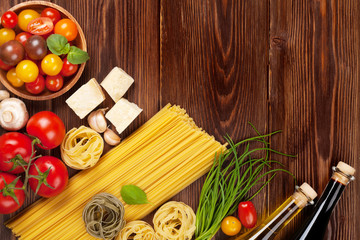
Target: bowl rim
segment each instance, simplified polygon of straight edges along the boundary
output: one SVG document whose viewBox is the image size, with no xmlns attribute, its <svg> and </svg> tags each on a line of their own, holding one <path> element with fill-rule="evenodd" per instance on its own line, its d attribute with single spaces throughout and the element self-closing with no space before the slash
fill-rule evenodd
<svg viewBox="0 0 360 240">
<path fill-rule="evenodd" d="M 81 63 L 77 72 L 70 81 L 71 81 L 67 86 L 56 92 L 46 95 L 41 96 L 37 95 L 33 95 L 27 94 L 18 90 L 9 83 L 6 78 L 1 77 L 1 82 L 5 87 L 8 90 L 18 96 L 25 99 L 32 100 L 40 101 L 45 100 L 49 100 L 53 99 L 62 95 L 72 88 L 76 84 L 83 72 L 85 67 L 86 62 Z M 17 11 L 25 6 L 30 8 L 35 5 L 42 5 L 45 7 L 51 7 L 59 11 L 75 23 L 78 29 L 79 36 L 82 43 L 82 50 L 87 51 L 87 45 L 85 36 L 82 29 L 80 25 L 77 21 L 72 14 L 62 7 L 54 3 L 45 1 L 29 1 L 27 2 L 19 3 L 10 8 L 9 11 Z"/>
</svg>

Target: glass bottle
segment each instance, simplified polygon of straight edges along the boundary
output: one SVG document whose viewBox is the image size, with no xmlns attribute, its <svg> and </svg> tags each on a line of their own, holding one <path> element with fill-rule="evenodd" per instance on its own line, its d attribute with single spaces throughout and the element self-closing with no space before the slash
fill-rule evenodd
<svg viewBox="0 0 360 240">
<path fill-rule="evenodd" d="M 300 230 L 293 239 L 300 240 L 311 240 L 315 239 L 320 240 L 324 237 L 331 214 L 334 208 L 338 202 L 344 190 L 348 183 L 355 179 L 354 177 L 355 169 L 345 163 L 340 161 L 337 166 L 332 168 L 333 170 L 333 174 L 319 200 L 314 207 L 312 214 L 305 223 Z"/>
<path fill-rule="evenodd" d="M 288 224 L 304 207 L 310 204 L 314 204 L 313 199 L 318 195 L 308 183 L 303 183 L 299 188 L 297 185 L 294 194 L 291 196 L 277 209 L 263 222 L 257 227 L 250 231 L 242 235 L 232 238 L 234 240 L 269 240 L 274 238 L 278 232 Z"/>
</svg>

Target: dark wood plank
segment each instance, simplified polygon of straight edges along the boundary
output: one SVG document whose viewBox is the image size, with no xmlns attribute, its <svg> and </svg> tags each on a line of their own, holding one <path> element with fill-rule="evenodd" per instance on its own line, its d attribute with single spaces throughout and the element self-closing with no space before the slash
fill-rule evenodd
<svg viewBox="0 0 360 240">
<path fill-rule="evenodd" d="M 359 138 L 359 101 L 358 94 L 360 89 L 358 84 L 359 72 L 359 9 L 355 1 L 292 1 L 270 0 L 270 65 L 269 78 L 270 108 L 270 130 L 283 129 L 284 133 L 272 142 L 273 146 L 283 151 L 298 154 L 297 158 L 289 163 L 290 169 L 298 177 L 299 183 L 306 181 L 312 185 L 320 195 L 331 176 L 331 167 L 341 160 L 349 163 L 356 168 L 359 163 L 359 147 L 355 144 Z M 360 229 L 356 227 L 356 218 L 359 211 L 359 185 L 357 181 L 350 185 L 344 194 L 331 219 L 325 239 L 358 239 Z M 293 187 L 284 185 L 283 181 L 278 184 L 271 185 L 271 191 L 278 193 L 270 197 L 271 202 L 270 211 L 274 210 L 285 198 L 291 194 Z M 281 232 L 278 239 L 289 239 L 308 214 L 310 209 L 306 209 Z"/>
<path fill-rule="evenodd" d="M 99 0 L 95 1 L 79 0 L 70 1 L 62 0 L 53 1 L 68 10 L 78 21 L 82 27 L 86 37 L 90 59 L 87 63 L 83 75 L 73 89 L 64 95 L 51 101 L 32 102 L 26 101 L 30 115 L 43 110 L 52 110 L 62 118 L 67 130 L 82 125 L 87 125 L 86 119 L 80 120 L 70 108 L 65 104 L 65 100 L 77 89 L 93 77 L 100 82 L 114 66 L 119 66 L 134 78 L 135 82 L 126 95 L 129 101 L 137 103 L 144 111 L 129 128 L 122 134 L 123 138 L 127 136 L 135 129 L 156 113 L 159 109 L 160 104 L 159 99 L 159 74 L 159 51 L 159 30 L 160 7 L 158 1 L 127 0 L 121 1 L 105 1 Z M 0 240 L 15 239 L 7 228 L 2 223 L 15 214 L 0 215 Z M 22 1 L 2 1 L 0 7 L 0 14 L 15 4 Z M 110 107 L 115 103 L 109 97 L 102 103 L 100 107 Z M 35 201 L 36 197 L 32 194 L 21 209 Z M 60 157 L 59 149 L 55 149 L 50 154 Z M 75 175 L 76 171 L 70 170 L 71 175 Z M 111 148 L 107 146 L 105 152 Z"/>
<path fill-rule="evenodd" d="M 223 136 L 228 133 L 236 141 L 255 134 L 246 123 L 250 121 L 263 132 L 267 131 L 267 74 L 268 52 L 268 1 L 170 1 L 162 0 L 161 5 L 161 101 L 162 105 L 169 103 L 178 104 L 185 108 L 194 119 L 196 123 L 219 140 L 223 141 Z M 200 179 L 174 198 L 186 202 L 196 210 L 203 179 Z M 264 215 L 266 207 L 264 201 L 267 197 L 263 192 L 254 200 L 260 214 Z M 219 230 L 216 239 L 227 239 Z"/>
</svg>

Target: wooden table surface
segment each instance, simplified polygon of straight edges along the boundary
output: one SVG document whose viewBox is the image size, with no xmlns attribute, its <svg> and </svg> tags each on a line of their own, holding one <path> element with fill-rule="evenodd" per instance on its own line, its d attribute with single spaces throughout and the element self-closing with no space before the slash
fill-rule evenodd
<svg viewBox="0 0 360 240">
<path fill-rule="evenodd" d="M 80 120 L 64 102 L 76 89 L 93 77 L 101 81 L 114 66 L 120 66 L 136 80 L 125 97 L 143 107 L 143 112 L 121 137 L 127 136 L 169 102 L 183 106 L 200 126 L 219 140 L 224 141 L 223 136 L 228 133 L 235 141 L 255 134 L 246 123 L 251 122 L 263 133 L 280 129 L 284 132 L 271 139 L 272 148 L 299 155 L 295 160 L 277 156 L 296 176 L 299 182 L 307 181 L 321 194 L 331 174 L 331 167 L 341 160 L 359 168 L 360 116 L 360 46 L 360 8 L 357 0 L 332 1 L 318 0 L 309 1 L 295 0 L 211 0 L 205 1 L 191 0 L 74 0 L 70 1 L 56 0 L 55 2 L 73 14 L 83 28 L 87 41 L 90 59 L 80 80 L 68 93 L 51 101 L 26 102 L 30 114 L 43 110 L 52 110 L 63 119 L 67 129 L 85 124 L 85 120 Z M 356 222 L 360 208 L 360 184 L 356 180 L 347 187 L 331 218 L 325 239 L 342 240 L 358 239 L 360 229 Z M 289 175 L 280 175 L 254 199 L 260 220 L 264 218 L 293 193 L 294 184 Z M 184 201 L 196 210 L 203 177 L 173 198 Z M 289 239 L 310 212 L 305 210 L 279 234 L 277 239 Z M 23 1 L 1 0 L 0 10 L 1 14 L 12 6 Z M 0 224 L 0 240 L 15 239 L 10 231 Z M 28 206 L 37 199 L 33 194 L 23 205 Z M 101 106 L 109 106 L 114 103 L 108 98 Z M 1 223 L 13 215 L 0 215 Z M 59 157 L 59 149 L 47 153 Z M 227 239 L 223 234 L 219 233 L 214 239 Z M 151 221 L 151 215 L 145 219 Z M 77 174 L 72 170 L 71 175 Z"/>
</svg>

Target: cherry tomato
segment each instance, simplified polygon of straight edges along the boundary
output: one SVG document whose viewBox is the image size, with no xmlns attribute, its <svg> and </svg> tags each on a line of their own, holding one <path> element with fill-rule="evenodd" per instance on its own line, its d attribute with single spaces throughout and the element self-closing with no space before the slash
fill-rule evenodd
<svg viewBox="0 0 360 240">
<path fill-rule="evenodd" d="M 66 37 L 69 42 L 73 40 L 77 37 L 78 32 L 77 27 L 75 23 L 69 19 L 61 19 L 60 21 L 56 23 L 54 30 L 55 34 L 59 34 L 65 37 Z"/>
<path fill-rule="evenodd" d="M 54 31 L 52 31 L 48 33 L 41 36 L 45 39 L 46 41 L 47 39 L 50 35 L 54 34 Z M 50 51 L 50 53 L 51 53 L 51 52 Z"/>
<path fill-rule="evenodd" d="M 0 138 L 0 171 L 9 171 L 10 173 L 17 174 L 25 171 L 19 164 L 16 160 L 17 160 L 21 163 L 28 163 L 30 159 L 32 152 L 32 143 L 31 139 L 27 136 L 21 133 L 15 132 L 10 132 L 3 134 Z M 17 155 L 22 157 L 16 157 Z"/>
<path fill-rule="evenodd" d="M 225 234 L 229 236 L 233 236 L 239 233 L 241 229 L 241 224 L 240 222 L 237 218 L 232 216 L 229 216 L 224 218 L 221 224 L 221 228 L 224 233 Z"/>
<path fill-rule="evenodd" d="M 35 81 L 27 83 L 25 83 L 25 87 L 28 92 L 36 95 L 37 94 L 42 93 L 45 88 L 45 80 L 43 76 L 39 74 Z"/>
<path fill-rule="evenodd" d="M 42 69 L 41 66 L 41 61 L 39 61 L 38 63 L 37 61 L 37 65 L 39 70 L 39 75 L 43 75 L 42 76 L 46 75 Z"/>
<path fill-rule="evenodd" d="M 45 8 L 41 13 L 41 17 L 46 17 L 50 18 L 54 25 L 58 22 L 61 18 L 60 12 L 55 9 L 51 8 Z"/>
<path fill-rule="evenodd" d="M 16 87 L 20 87 L 25 84 L 24 83 L 21 79 L 17 77 L 16 73 L 16 69 L 14 68 L 13 68 L 8 71 L 6 77 L 7 75 L 7 79 L 12 85 L 12 86 Z"/>
<path fill-rule="evenodd" d="M 66 188 L 68 181 L 68 172 L 66 167 L 63 162 L 59 159 L 51 156 L 45 156 L 37 159 L 31 167 L 30 167 L 29 171 L 29 175 L 40 176 L 40 181 L 35 178 L 30 178 L 29 182 L 31 189 L 39 195 L 46 198 L 53 197 L 59 194 Z M 38 187 L 39 183 L 41 185 Z"/>
<path fill-rule="evenodd" d="M 9 28 L 3 28 L 1 29 L 0 30 L 0 45 L 1 45 L 11 40 L 14 40 L 15 38 L 15 34 L 14 30 L 13 30 Z"/>
<path fill-rule="evenodd" d="M 23 45 L 17 41 L 15 40 L 11 40 L 5 43 L 0 46 L 0 58 L 4 63 L 8 65 L 13 66 L 17 64 L 24 58 L 25 54 L 25 50 Z"/>
<path fill-rule="evenodd" d="M 30 118 L 27 124 L 26 129 L 27 133 L 33 136 L 38 138 L 45 149 L 52 149 L 60 145 L 65 135 L 65 128 L 64 124 L 60 118 L 54 113 L 49 111 L 43 111 L 37 113 Z"/>
<path fill-rule="evenodd" d="M 78 65 L 77 64 L 73 64 L 68 61 L 67 58 L 64 58 L 63 62 L 63 66 L 61 72 L 59 73 L 63 76 L 70 76 L 76 73 L 78 69 Z"/>
<path fill-rule="evenodd" d="M 0 190 L 2 190 L 0 193 L 0 214 L 9 214 L 16 211 L 17 210 L 23 205 L 25 199 L 25 195 L 24 190 L 20 189 L 10 189 L 13 188 L 22 188 L 23 184 L 21 180 L 17 178 L 17 176 L 8 173 L 0 172 Z"/>
<path fill-rule="evenodd" d="M 22 60 L 16 67 L 16 75 L 24 82 L 31 82 L 35 81 L 39 73 L 38 67 L 37 66 L 33 61 L 29 60 Z"/>
<path fill-rule="evenodd" d="M 16 40 L 22 44 L 24 47 L 26 42 L 26 41 L 33 35 L 27 32 L 22 32 L 18 34 L 17 34 L 15 38 L 15 40 Z"/>
<path fill-rule="evenodd" d="M 48 55 L 44 57 L 41 63 L 41 67 L 45 74 L 50 76 L 54 76 L 60 73 L 61 69 L 62 69 L 63 63 L 60 57 L 54 54 L 48 54 Z"/>
<path fill-rule="evenodd" d="M 0 58 L 0 69 L 2 69 L 6 71 L 7 71 L 12 68 L 12 66 L 5 64 Z"/>
<path fill-rule="evenodd" d="M 2 15 L 1 19 L 1 23 L 4 28 L 13 28 L 17 25 L 18 19 L 17 14 L 12 11 L 7 11 Z"/>
<path fill-rule="evenodd" d="M 47 54 L 47 47 L 46 42 L 42 36 L 34 35 L 32 36 L 31 36 L 25 44 L 25 50 L 27 54 L 31 59 L 36 60 L 40 60 L 44 58 Z"/>
<path fill-rule="evenodd" d="M 244 227 L 249 229 L 254 227 L 256 225 L 257 221 L 257 215 L 256 210 L 252 202 L 248 201 L 244 202 L 241 202 L 238 207 L 238 212 L 239 218 L 241 222 Z"/>
<path fill-rule="evenodd" d="M 52 76 L 47 76 L 46 79 L 46 85 L 47 89 L 53 92 L 59 91 L 62 88 L 63 84 L 63 79 L 61 75 L 59 73 L 58 75 Z"/>
<path fill-rule="evenodd" d="M 42 35 L 50 33 L 53 29 L 54 27 L 53 23 L 50 18 L 46 17 L 39 17 L 41 18 L 37 18 L 29 22 L 28 27 L 27 26 L 28 32 L 29 32 L 36 35 Z"/>
<path fill-rule="evenodd" d="M 33 20 L 40 17 L 40 14 L 35 11 L 30 9 L 26 9 L 26 10 L 21 11 L 19 15 L 18 16 L 18 24 L 21 29 L 21 30 L 26 31 L 28 30 L 28 24 Z"/>
</svg>

